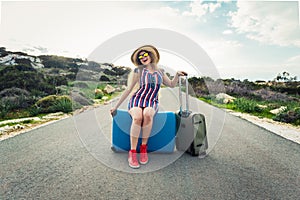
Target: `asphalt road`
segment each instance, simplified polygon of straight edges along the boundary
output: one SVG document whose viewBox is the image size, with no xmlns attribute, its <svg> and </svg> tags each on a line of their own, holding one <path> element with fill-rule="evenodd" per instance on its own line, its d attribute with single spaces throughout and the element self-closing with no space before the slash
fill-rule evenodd
<svg viewBox="0 0 300 200">
<path fill-rule="evenodd" d="M 300 193 L 300 145 L 285 139 L 237 117 L 227 114 L 223 111 L 212 107 L 202 102 L 191 99 L 192 109 L 200 111 L 206 115 L 209 138 L 209 154 L 206 158 L 201 159 L 177 152 L 170 154 L 151 154 L 149 164 L 137 170 L 130 169 L 127 164 L 127 154 L 121 153 L 113 153 L 110 149 L 110 135 L 111 117 L 107 114 L 111 104 L 100 107 L 0 142 L 0 199 L 299 199 Z M 175 94 L 173 90 L 164 90 L 161 95 L 161 104 L 162 110 L 176 110 L 178 102 L 171 97 Z"/>
</svg>

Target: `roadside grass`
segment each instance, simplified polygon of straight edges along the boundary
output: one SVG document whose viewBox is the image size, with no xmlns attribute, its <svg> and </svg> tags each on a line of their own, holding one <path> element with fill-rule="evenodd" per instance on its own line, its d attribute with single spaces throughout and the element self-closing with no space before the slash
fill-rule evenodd
<svg viewBox="0 0 300 200">
<path fill-rule="evenodd" d="M 246 113 L 256 116 L 260 118 L 268 118 L 274 120 L 292 124 L 297 126 L 300 125 L 300 110 L 299 103 L 292 101 L 287 102 L 277 101 L 261 101 L 253 99 L 242 97 L 237 98 L 232 102 L 225 104 L 221 101 L 217 101 L 215 97 L 208 96 L 206 97 L 200 97 L 199 99 L 212 105 L 219 108 L 232 110 L 237 112 Z M 279 108 L 283 106 L 287 108 L 284 109 L 277 114 L 273 114 L 269 111 Z"/>
<path fill-rule="evenodd" d="M 17 125 L 17 124 L 21 125 L 30 124 L 38 123 L 38 121 L 31 119 L 27 119 L 29 120 L 25 120 L 20 122 L 12 122 L 0 124 L 0 127 L 11 126 Z"/>
<path fill-rule="evenodd" d="M 0 118 L 0 122 L 4 120 L 17 119 L 21 118 L 34 117 L 40 117 L 40 118 L 46 115 L 46 113 L 39 113 L 35 114 L 34 112 L 34 114 L 31 112 L 32 108 L 29 108 L 25 109 L 21 109 L 15 110 L 11 112 L 7 113 L 8 114 L 4 117 L 6 118 Z"/>
</svg>

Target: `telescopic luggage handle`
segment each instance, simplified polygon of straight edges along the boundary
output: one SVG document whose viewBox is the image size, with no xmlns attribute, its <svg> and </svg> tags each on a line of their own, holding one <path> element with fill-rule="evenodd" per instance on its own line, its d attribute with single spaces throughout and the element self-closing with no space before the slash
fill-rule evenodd
<svg viewBox="0 0 300 200">
<path fill-rule="evenodd" d="M 183 76 L 185 77 L 186 89 L 186 110 L 185 110 L 187 114 L 189 111 L 189 101 L 188 86 L 188 77 L 187 75 Z M 182 87 L 181 80 L 181 76 L 179 76 L 179 94 L 180 110 L 180 114 L 182 115 L 183 108 L 181 107 L 183 107 L 182 103 L 183 105 L 182 98 Z"/>
</svg>

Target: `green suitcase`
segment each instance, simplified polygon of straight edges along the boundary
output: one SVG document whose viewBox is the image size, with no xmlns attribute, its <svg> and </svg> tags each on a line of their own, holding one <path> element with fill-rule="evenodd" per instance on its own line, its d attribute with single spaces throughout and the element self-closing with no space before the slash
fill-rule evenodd
<svg viewBox="0 0 300 200">
<path fill-rule="evenodd" d="M 176 140 L 176 149 L 179 151 L 185 151 L 193 156 L 206 157 L 206 151 L 208 147 L 207 133 L 206 128 L 205 116 L 200 113 L 189 111 L 188 81 L 187 75 L 185 81 L 186 83 L 186 110 L 182 110 L 182 95 L 181 78 L 179 78 L 179 90 L 180 106 L 180 110 L 176 114 L 177 129 Z"/>
</svg>

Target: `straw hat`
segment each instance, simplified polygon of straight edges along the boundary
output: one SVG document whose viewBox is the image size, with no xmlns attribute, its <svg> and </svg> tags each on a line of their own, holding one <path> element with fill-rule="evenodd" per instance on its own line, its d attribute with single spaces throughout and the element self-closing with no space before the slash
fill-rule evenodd
<svg viewBox="0 0 300 200">
<path fill-rule="evenodd" d="M 150 54 L 152 61 L 150 62 L 157 64 L 160 58 L 159 52 L 158 51 L 154 46 L 150 45 L 146 45 L 142 46 L 135 50 L 132 55 L 131 58 L 132 63 L 137 66 L 141 65 L 140 60 L 139 62 L 138 56 L 141 51 L 145 51 L 149 53 L 150 53 Z"/>
</svg>

